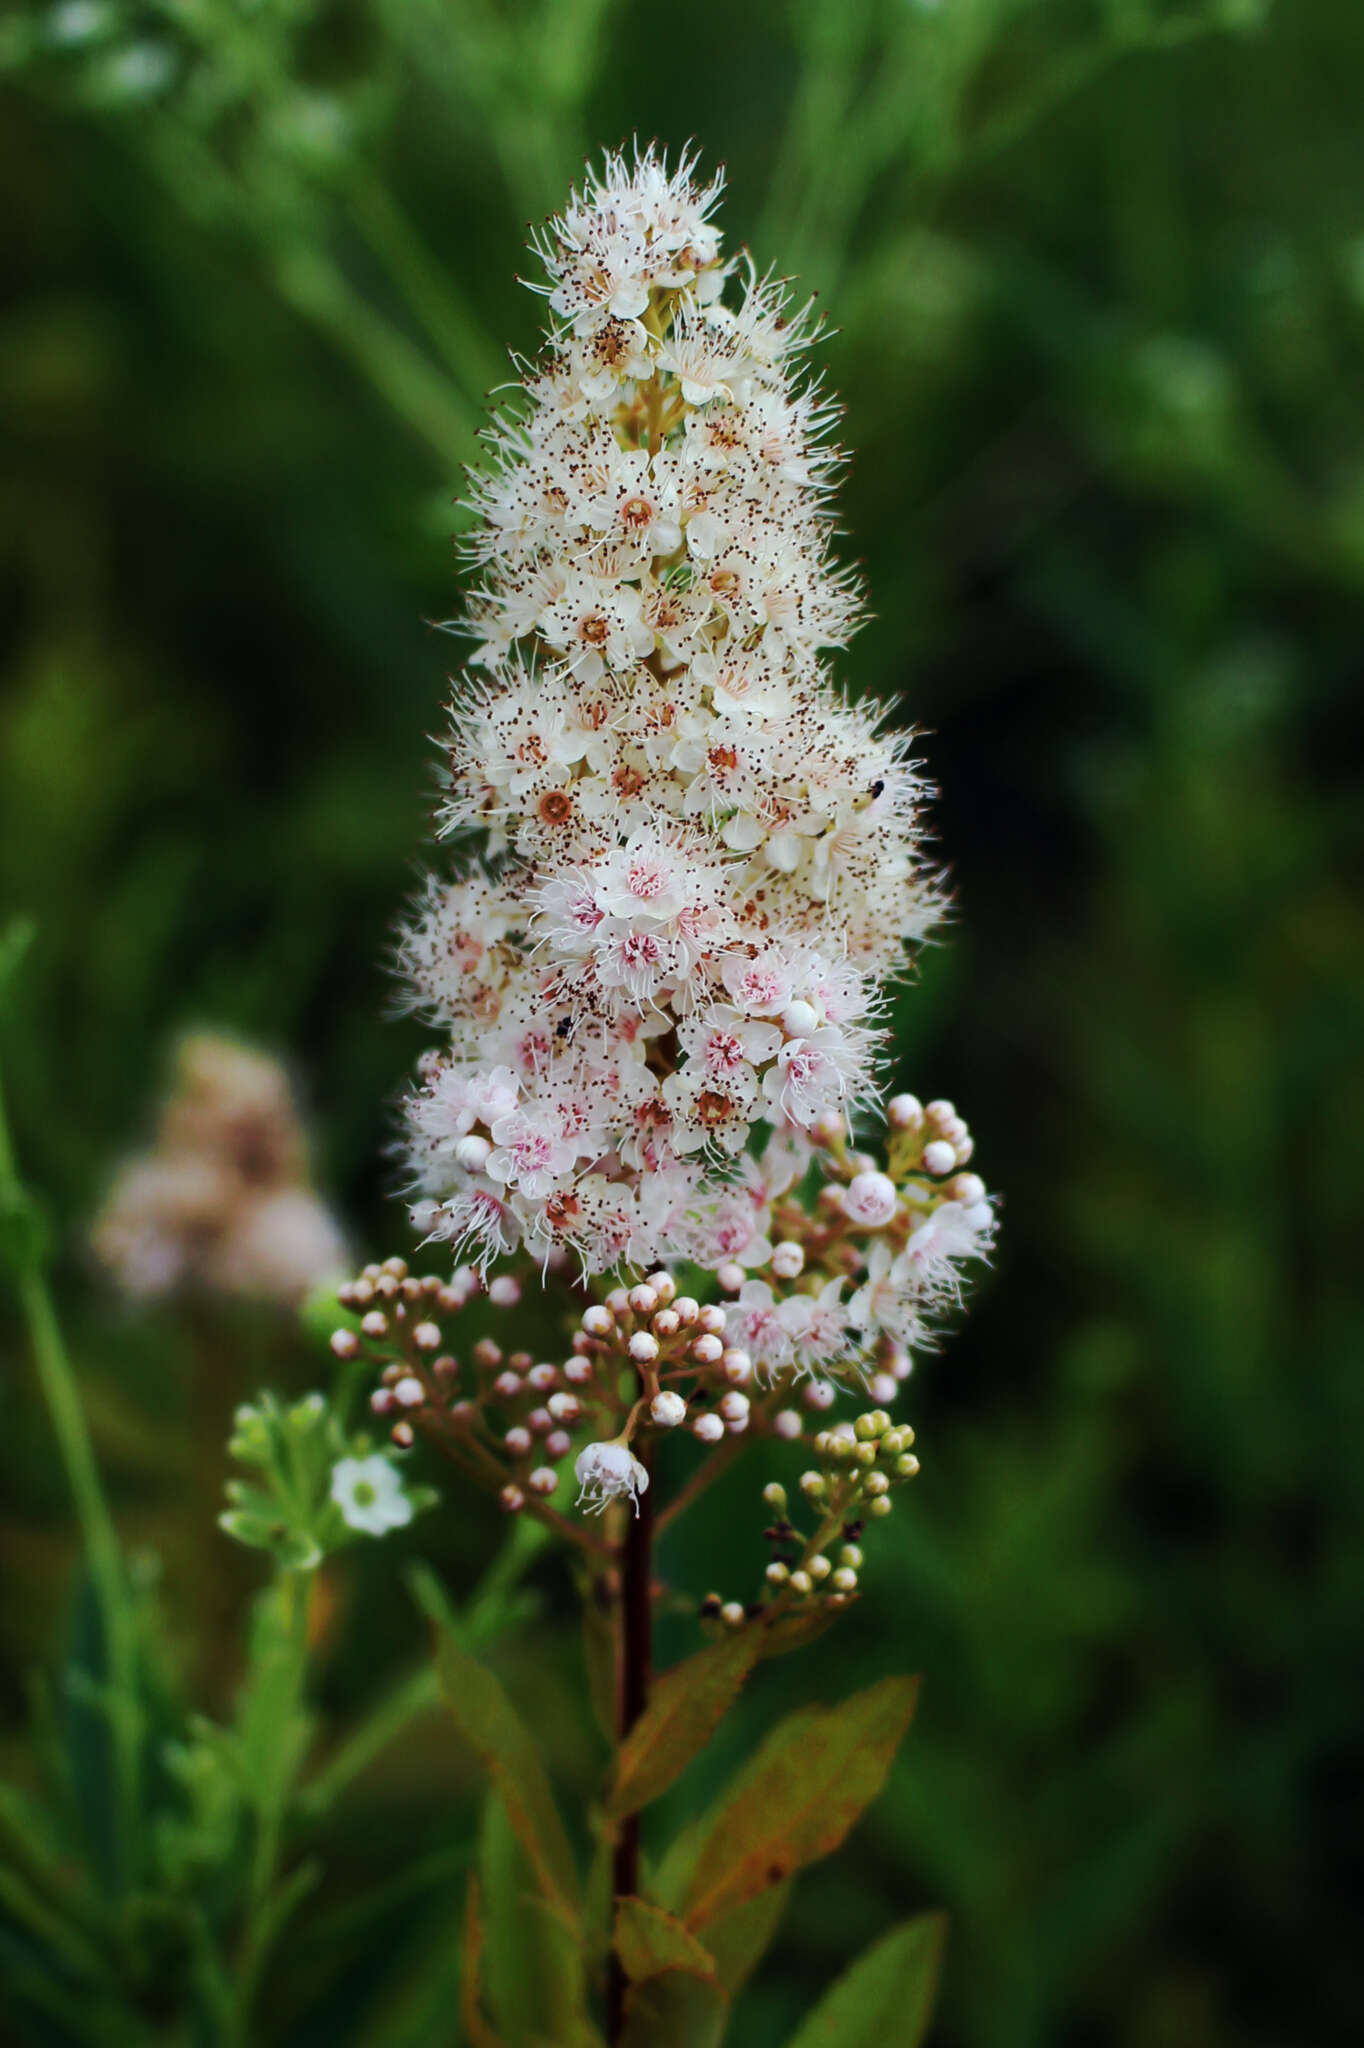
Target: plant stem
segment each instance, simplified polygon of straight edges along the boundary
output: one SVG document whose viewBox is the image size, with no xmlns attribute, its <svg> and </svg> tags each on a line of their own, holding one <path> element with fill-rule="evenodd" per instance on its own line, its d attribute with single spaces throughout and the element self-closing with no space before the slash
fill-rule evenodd
<svg viewBox="0 0 1364 2048">
<path fill-rule="evenodd" d="M 7 1211 L 17 1224 L 13 1262 L 16 1289 L 32 1347 L 39 1382 L 78 1519 L 85 1558 L 99 1610 L 108 1677 L 103 1703 L 110 1724 L 118 1824 L 113 1845 L 115 1881 L 120 1889 L 130 1875 L 136 1837 L 140 1730 L 138 1696 L 136 1626 L 115 1527 L 107 1504 L 75 1376 L 66 1350 L 35 1232 L 22 1227 L 28 1199 L 17 1174 L 3 1097 L 0 1087 L 0 1215 Z"/>
<path fill-rule="evenodd" d="M 621 1623 L 617 1730 L 622 1742 L 646 1708 L 652 1672 L 652 1551 L 654 1527 L 653 1485 L 639 1491 L 636 1513 L 629 1518 L 621 1550 Z M 637 1895 L 639 1880 L 640 1815 L 632 1813 L 620 1825 L 613 1856 L 612 1887 L 613 1899 Z M 624 2019 L 625 1976 L 614 1943 L 614 1929 L 607 1988 L 607 2040 L 613 2045 L 621 2039 Z"/>
<path fill-rule="evenodd" d="M 284 1606 L 287 1635 L 285 1683 L 276 1704 L 286 1763 L 260 1788 L 255 1843 L 250 1872 L 246 1925 L 237 1990 L 234 2041 L 249 2041 L 252 2009 L 277 1921 L 276 1883 L 283 1826 L 296 1770 L 293 1723 L 301 1702 L 308 1652 L 308 1622 L 315 1575 L 291 1570 L 281 1574 L 277 1594 Z"/>
</svg>

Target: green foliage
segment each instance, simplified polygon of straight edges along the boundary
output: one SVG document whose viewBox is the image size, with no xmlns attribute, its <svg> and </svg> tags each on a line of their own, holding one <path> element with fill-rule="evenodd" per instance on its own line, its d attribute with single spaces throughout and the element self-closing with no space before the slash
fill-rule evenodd
<svg viewBox="0 0 1364 2048">
<path fill-rule="evenodd" d="M 809 1708 L 789 1717 L 775 1729 L 711 1816 L 698 1843 L 680 1902 L 681 1914 L 692 1929 L 705 1927 L 839 1846 L 854 1823 L 881 1790 L 893 1758 L 914 1713 L 919 1683 L 913 1679 L 889 1678 L 833 1708 Z"/>
<path fill-rule="evenodd" d="M 700 1976 L 717 1975 L 714 1960 L 682 1921 L 645 1900 L 628 1897 L 617 1902 L 615 1925 L 615 1947 L 627 1978 L 638 1982 L 668 1970 L 681 1970 Z"/>
<path fill-rule="evenodd" d="M 697 1975 L 680 1968 L 671 1968 L 630 1987 L 626 1996 L 622 2048 L 717 2048 L 724 2034 L 728 2010 L 726 1995 L 712 1977 Z"/>
<path fill-rule="evenodd" d="M 608 1816 L 616 1821 L 648 1805 L 668 1788 L 709 1740 L 732 1705 L 759 1652 L 763 1636 L 756 1630 L 744 1631 L 711 1644 L 664 1675 L 654 1689 L 647 1708 L 619 1748 L 607 1804 Z"/>
<path fill-rule="evenodd" d="M 579 1888 L 573 1855 L 536 1746 L 496 1677 L 467 1651 L 449 1628 L 441 1629 L 436 1648 L 436 1664 L 443 1694 L 462 1736 L 477 1755 L 502 1800 L 511 1825 L 526 1854 L 543 1898 L 566 1919 L 575 1913 Z"/>
<path fill-rule="evenodd" d="M 532 1861 L 523 1847 L 503 1800 L 494 1793 L 485 1800 L 479 1854 L 480 1893 L 486 1924 L 481 1979 L 487 2002 L 502 2037 L 510 2044 L 574 2040 L 587 2034 L 583 1956 L 576 1931 L 546 1906 Z"/>
<path fill-rule="evenodd" d="M 944 1930 L 941 1916 L 927 1915 L 911 1920 L 882 1938 L 839 1979 L 801 2026 L 788 2048 L 875 2048 L 892 2041 L 904 2048 L 919 2048 L 929 2022 L 938 1975 Z"/>
</svg>

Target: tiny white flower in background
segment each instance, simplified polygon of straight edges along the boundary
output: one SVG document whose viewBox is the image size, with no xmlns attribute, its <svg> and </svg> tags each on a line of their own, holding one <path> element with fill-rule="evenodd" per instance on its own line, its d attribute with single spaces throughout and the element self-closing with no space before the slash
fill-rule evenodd
<svg viewBox="0 0 1364 2048">
<path fill-rule="evenodd" d="M 348 1457 L 337 1462 L 332 1471 L 330 1496 L 340 1509 L 347 1526 L 373 1536 L 381 1536 L 391 1529 L 404 1526 L 413 1519 L 413 1507 L 403 1490 L 402 1478 L 388 1458 L 380 1453 L 362 1459 Z"/>
<path fill-rule="evenodd" d="M 587 1507 L 588 1511 L 603 1511 L 610 1499 L 629 1498 L 638 1514 L 639 1495 L 648 1489 L 649 1475 L 643 1464 L 618 1440 L 590 1443 L 579 1455 L 575 1464 L 575 1473 L 580 1486 L 579 1504 Z"/>
</svg>

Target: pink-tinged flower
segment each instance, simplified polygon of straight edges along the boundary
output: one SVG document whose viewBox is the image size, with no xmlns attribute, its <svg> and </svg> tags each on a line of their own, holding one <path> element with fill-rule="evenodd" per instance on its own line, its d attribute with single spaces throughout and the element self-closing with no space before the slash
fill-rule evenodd
<svg viewBox="0 0 1364 2048">
<path fill-rule="evenodd" d="M 728 1344 L 747 1352 L 759 1373 L 772 1377 L 792 1364 L 795 1352 L 794 1337 L 770 1286 L 764 1281 L 748 1280 L 743 1285 L 736 1300 L 726 1311 L 725 1339 Z"/>
<path fill-rule="evenodd" d="M 932 918 L 937 892 L 921 853 L 918 779 L 905 742 L 840 697 L 823 659 L 856 625 L 859 591 L 832 549 L 833 404 L 800 375 L 816 325 L 775 280 L 724 263 L 712 212 L 720 189 L 647 149 L 632 160 L 612 155 L 537 240 L 554 327 L 518 398 L 490 426 L 467 547 L 479 577 L 468 606 L 478 677 L 456 683 L 441 828 L 481 837 L 462 879 L 432 884 L 399 953 L 415 1006 L 446 1035 L 406 1108 L 413 1187 L 438 1233 L 481 1247 L 508 1242 L 597 1271 L 670 1253 L 685 1242 L 713 1264 L 751 1267 L 769 1254 L 771 1203 L 809 1163 L 792 1136 L 869 1094 L 876 992 Z M 776 1129 L 755 1165 L 755 1127 Z"/>
</svg>

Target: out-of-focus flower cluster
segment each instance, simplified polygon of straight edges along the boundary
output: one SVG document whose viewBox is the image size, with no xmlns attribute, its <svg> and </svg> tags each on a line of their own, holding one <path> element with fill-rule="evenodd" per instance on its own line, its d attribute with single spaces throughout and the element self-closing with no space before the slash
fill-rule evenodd
<svg viewBox="0 0 1364 2048">
<path fill-rule="evenodd" d="M 276 1060 L 223 1035 L 201 1031 L 182 1039 L 176 1051 L 172 1089 L 162 1110 L 154 1149 L 121 1168 L 92 1232 L 94 1252 L 128 1294 L 148 1298 L 187 1284 L 295 1304 L 315 1285 L 344 1271 L 347 1253 L 337 1224 L 310 1184 L 304 1140 L 286 1073 Z"/>
<path fill-rule="evenodd" d="M 920 846 L 921 781 L 899 737 L 838 696 L 823 661 L 857 625 L 858 589 L 830 553 L 833 406 L 801 371 L 815 329 L 774 280 L 723 260 L 712 215 L 720 181 L 701 189 L 686 159 L 672 174 L 651 150 L 630 163 L 613 156 L 538 240 L 554 329 L 510 410 L 490 431 L 491 467 L 474 485 L 474 671 L 454 705 L 442 826 L 482 834 L 481 857 L 454 883 L 432 882 L 400 949 L 413 999 L 445 1032 L 406 1108 L 417 1228 L 488 1263 L 522 1246 L 538 1263 L 564 1251 L 589 1274 L 686 1255 L 713 1268 L 727 1261 L 737 1220 L 803 1177 L 820 1123 L 871 1099 L 879 989 L 935 918 L 939 893 Z M 759 1163 L 749 1157 L 758 1125 L 777 1133 Z"/>
</svg>

